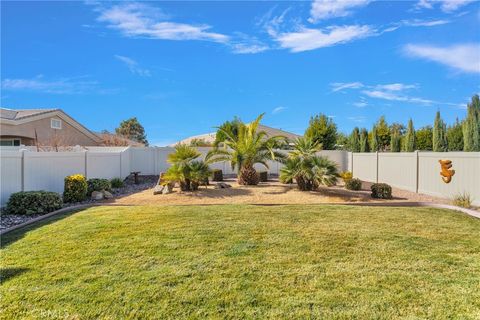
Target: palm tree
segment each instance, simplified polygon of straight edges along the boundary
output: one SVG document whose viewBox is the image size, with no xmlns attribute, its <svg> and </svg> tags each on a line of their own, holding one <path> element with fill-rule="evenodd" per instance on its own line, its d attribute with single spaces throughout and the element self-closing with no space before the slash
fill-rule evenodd
<svg viewBox="0 0 480 320">
<path fill-rule="evenodd" d="M 185 144 L 178 144 L 174 147 L 176 151 L 168 155 L 167 162 L 171 163 L 172 165 L 167 171 L 164 177 L 166 181 L 174 182 L 178 181 L 180 183 L 180 187 L 182 191 L 191 191 L 191 178 L 192 162 L 200 156 L 201 154 L 194 148 Z"/>
<path fill-rule="evenodd" d="M 297 184 L 298 188 L 303 191 L 315 190 L 321 185 L 325 185 L 330 186 L 335 184 L 338 176 L 338 170 L 336 164 L 332 161 L 325 157 L 317 156 L 316 154 L 320 149 L 319 145 L 310 139 L 304 138 L 297 139 L 293 148 L 280 171 L 280 180 L 285 183 L 289 183 L 294 180 Z"/>
<path fill-rule="evenodd" d="M 192 161 L 189 165 L 190 169 L 189 173 L 189 177 L 191 181 L 191 190 L 194 191 L 198 190 L 198 186 L 202 184 L 205 184 L 205 182 L 208 182 L 208 178 L 211 172 L 208 166 L 205 162 L 194 160 L 196 161 Z"/>
<path fill-rule="evenodd" d="M 248 124 L 240 123 L 238 126 L 237 134 L 233 135 L 226 130 L 219 128 L 217 129 L 223 133 L 225 139 L 222 143 L 222 147 L 216 147 L 207 154 L 206 161 L 209 163 L 225 161 L 230 162 L 232 169 L 238 168 L 238 183 L 244 185 L 255 185 L 259 183 L 259 177 L 253 165 L 258 163 L 263 165 L 268 169 L 267 160 L 283 159 L 285 155 L 273 149 L 287 139 L 282 136 L 276 136 L 270 137 L 263 131 L 258 131 L 259 123 L 265 114 L 261 114 L 252 122 Z"/>
</svg>

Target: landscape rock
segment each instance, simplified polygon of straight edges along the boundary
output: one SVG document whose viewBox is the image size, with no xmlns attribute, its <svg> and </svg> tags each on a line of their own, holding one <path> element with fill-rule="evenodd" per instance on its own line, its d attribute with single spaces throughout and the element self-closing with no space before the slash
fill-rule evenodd
<svg viewBox="0 0 480 320">
<path fill-rule="evenodd" d="M 155 194 L 153 195 L 162 194 L 164 189 L 166 189 L 165 186 L 161 185 L 156 185 L 153 190 L 153 194 Z"/>
<path fill-rule="evenodd" d="M 162 194 L 167 194 L 171 193 L 173 188 L 170 187 L 170 185 L 166 185 L 166 187 L 165 185 L 162 191 Z"/>
<path fill-rule="evenodd" d="M 93 191 L 91 195 L 91 199 L 94 200 L 102 200 L 104 198 L 104 194 L 102 192 L 98 191 Z"/>
<path fill-rule="evenodd" d="M 231 185 L 228 184 L 223 182 L 218 182 L 220 183 L 216 183 L 214 187 L 216 189 L 222 189 L 231 188 Z"/>
<path fill-rule="evenodd" d="M 103 195 L 105 199 L 112 199 L 114 197 L 113 194 L 108 191 L 103 191 Z"/>
</svg>

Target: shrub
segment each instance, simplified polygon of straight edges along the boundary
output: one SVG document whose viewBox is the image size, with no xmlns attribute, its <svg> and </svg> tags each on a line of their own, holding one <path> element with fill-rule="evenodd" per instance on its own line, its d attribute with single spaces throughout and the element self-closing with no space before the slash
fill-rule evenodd
<svg viewBox="0 0 480 320">
<path fill-rule="evenodd" d="M 266 171 L 261 171 L 260 173 L 259 171 L 259 176 L 260 182 L 267 182 L 268 180 L 268 172 Z"/>
<path fill-rule="evenodd" d="M 457 194 L 453 199 L 453 205 L 466 208 L 470 208 L 473 200 L 469 194 L 464 192 L 464 193 Z"/>
<path fill-rule="evenodd" d="M 221 169 L 214 169 L 212 172 L 213 177 L 212 180 L 215 181 L 223 181 L 223 173 Z"/>
<path fill-rule="evenodd" d="M 360 190 L 362 186 L 362 184 L 361 180 L 357 178 L 355 178 L 345 181 L 345 188 L 349 190 Z"/>
<path fill-rule="evenodd" d="M 124 183 L 122 179 L 120 178 L 114 178 L 110 180 L 111 186 L 113 188 L 122 188 L 124 185 Z"/>
<path fill-rule="evenodd" d="M 372 198 L 387 199 L 391 199 L 392 197 L 392 191 L 391 186 L 385 183 L 376 183 L 371 186 L 371 192 L 372 190 L 371 196 Z"/>
<path fill-rule="evenodd" d="M 78 174 L 65 177 L 65 183 L 63 197 L 63 202 L 79 202 L 85 200 L 87 196 L 87 192 L 88 188 L 87 182 L 85 176 Z"/>
<path fill-rule="evenodd" d="M 53 192 L 41 191 L 29 191 L 25 192 L 17 192 L 12 194 L 8 200 L 6 208 L 6 212 L 10 214 L 21 214 L 26 215 L 41 214 L 45 214 L 57 210 L 61 208 L 63 203 L 61 196 L 57 193 Z"/>
<path fill-rule="evenodd" d="M 108 179 L 104 179 L 92 178 L 93 179 L 88 179 L 87 184 L 88 188 L 87 195 L 91 195 L 93 191 L 110 191 L 111 189 L 111 184 L 109 180 Z"/>
<path fill-rule="evenodd" d="M 340 173 L 340 177 L 341 177 L 345 184 L 353 178 L 353 176 L 352 172 L 348 171 L 343 171 L 345 172 Z"/>
</svg>

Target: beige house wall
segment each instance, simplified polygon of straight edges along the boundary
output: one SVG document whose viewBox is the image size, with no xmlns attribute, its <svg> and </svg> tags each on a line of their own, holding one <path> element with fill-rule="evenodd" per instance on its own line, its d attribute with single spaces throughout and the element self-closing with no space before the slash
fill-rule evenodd
<svg viewBox="0 0 480 320">
<path fill-rule="evenodd" d="M 21 138 L 21 144 L 26 145 L 33 145 L 35 137 L 35 129 L 37 133 L 37 138 L 40 145 L 52 145 L 55 140 L 60 145 L 71 146 L 77 145 L 86 146 L 97 146 L 99 143 L 81 131 L 71 125 L 63 119 L 57 116 L 53 116 L 15 125 L 4 123 L 0 124 L 0 134 L 2 138 L 13 137 L 17 137 Z M 51 119 L 57 119 L 62 121 L 62 129 L 51 129 Z"/>
</svg>

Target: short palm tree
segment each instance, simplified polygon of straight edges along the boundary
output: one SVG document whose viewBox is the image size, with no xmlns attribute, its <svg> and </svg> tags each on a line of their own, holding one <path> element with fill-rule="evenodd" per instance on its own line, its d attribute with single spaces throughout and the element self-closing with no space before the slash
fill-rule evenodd
<svg viewBox="0 0 480 320">
<path fill-rule="evenodd" d="M 218 128 L 224 135 L 224 141 L 222 141 L 222 147 L 216 147 L 207 154 L 206 161 L 209 163 L 225 161 L 230 162 L 232 169 L 238 168 L 238 183 L 244 185 L 255 185 L 259 183 L 259 177 L 254 167 L 255 164 L 262 164 L 268 169 L 267 160 L 274 160 L 283 159 L 285 156 L 273 148 L 285 141 L 285 137 L 281 136 L 276 136 L 270 137 L 263 131 L 258 131 L 258 126 L 264 115 L 260 114 L 252 123 L 246 124 L 242 123 L 238 124 L 238 131 L 236 135 L 232 135 L 231 132 Z"/>
<path fill-rule="evenodd" d="M 173 165 L 168 169 L 163 178 L 165 181 L 172 182 L 179 182 L 182 191 L 188 191 L 192 190 L 192 184 L 194 190 L 198 189 L 198 184 L 195 185 L 197 177 L 200 175 L 200 171 L 205 170 L 205 166 L 208 178 L 208 166 L 201 161 L 196 160 L 201 154 L 194 148 L 185 144 L 177 144 L 175 147 L 175 152 L 168 155 L 167 161 Z"/>
<path fill-rule="evenodd" d="M 325 185 L 330 186 L 335 184 L 338 176 L 338 170 L 336 164 L 332 161 L 325 157 L 317 156 L 316 154 L 320 149 L 319 145 L 314 142 L 310 139 L 304 138 L 297 139 L 293 148 L 280 171 L 280 180 L 285 183 L 289 183 L 295 180 L 299 189 L 303 191 L 315 190 L 321 185 Z"/>
<path fill-rule="evenodd" d="M 190 169 L 189 172 L 189 176 L 191 183 L 191 190 L 193 191 L 198 190 L 198 186 L 204 184 L 208 183 L 208 178 L 211 173 L 211 171 L 208 166 L 205 162 L 201 161 L 193 160 L 189 165 Z"/>
</svg>

